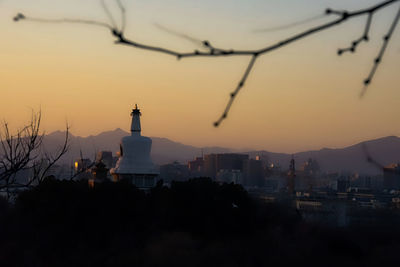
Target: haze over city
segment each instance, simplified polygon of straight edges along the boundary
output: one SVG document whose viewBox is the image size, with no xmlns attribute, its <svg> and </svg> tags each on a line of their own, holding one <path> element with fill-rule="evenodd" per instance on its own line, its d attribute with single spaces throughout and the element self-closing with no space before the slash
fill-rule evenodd
<svg viewBox="0 0 400 267">
<path fill-rule="evenodd" d="M 400 247 L 400 74 L 400 0 L 202 0 L 0 0 L 0 267 L 29 266 L 133 266 L 154 267 L 333 266 L 397 266 Z"/>
<path fill-rule="evenodd" d="M 257 61 L 244 89 L 240 93 L 226 121 L 218 128 L 213 128 L 213 122 L 221 115 L 230 93 L 238 82 L 249 61 L 245 58 L 193 58 L 179 61 L 172 57 L 115 45 L 107 30 L 86 25 L 23 23 L 14 23 L 11 18 L 18 12 L 41 18 L 74 18 L 108 20 L 97 1 L 4 0 L 0 2 L 0 30 L 2 37 L 0 44 L 0 83 L 2 103 L 0 107 L 1 119 L 9 121 L 12 127 L 19 127 L 28 120 L 32 109 L 42 109 L 43 129 L 47 132 L 64 129 L 66 119 L 71 125 L 71 130 L 75 135 L 86 136 L 117 128 L 130 129 L 125 116 L 136 102 L 144 109 L 144 135 L 157 136 L 196 146 L 221 146 L 233 148 L 265 149 L 288 153 L 326 147 L 344 147 L 361 141 L 392 135 L 400 135 L 398 124 L 400 97 L 398 68 L 400 60 L 400 35 L 397 29 L 375 78 L 364 97 L 359 98 L 362 87 L 382 42 L 382 37 L 397 9 L 386 9 L 375 16 L 370 41 L 360 45 L 356 53 L 337 56 L 337 49 L 348 46 L 352 40 L 359 37 L 365 18 L 358 18 L 314 36 L 309 37 L 265 56 Z M 216 46 L 246 49 L 258 48 L 330 19 L 329 17 L 281 31 L 259 32 L 265 28 L 274 27 L 322 14 L 326 7 L 356 9 L 360 1 L 320 1 L 314 0 L 292 1 L 164 1 L 126 1 L 127 19 L 126 34 L 143 42 L 185 51 L 201 49 L 191 42 L 160 29 L 157 25 L 203 40 L 211 40 Z M 367 6 L 380 1 L 362 1 Z"/>
</svg>

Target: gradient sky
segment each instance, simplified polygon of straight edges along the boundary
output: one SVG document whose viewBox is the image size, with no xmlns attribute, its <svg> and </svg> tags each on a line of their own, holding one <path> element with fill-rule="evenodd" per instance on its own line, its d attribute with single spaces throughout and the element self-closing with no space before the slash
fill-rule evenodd
<svg viewBox="0 0 400 267">
<path fill-rule="evenodd" d="M 85 136 L 116 128 L 129 129 L 130 110 L 136 102 L 143 111 L 142 121 L 143 135 L 169 138 L 184 143 L 199 146 L 225 146 L 235 148 L 253 148 L 284 152 L 289 152 L 326 147 L 341 147 L 368 139 L 390 135 L 400 135 L 400 26 L 396 31 L 374 81 L 363 99 L 358 98 L 364 80 L 379 49 L 384 35 L 398 7 L 388 8 L 375 16 L 369 43 L 361 45 L 356 53 L 339 57 L 335 54 L 339 47 L 345 47 L 362 34 L 364 18 L 358 18 L 347 23 L 310 37 L 259 58 L 247 84 L 236 101 L 227 120 L 218 129 L 212 126 L 224 108 L 229 95 L 239 80 L 249 59 L 239 57 L 223 58 L 194 58 L 178 61 L 170 56 L 114 45 L 112 37 L 105 29 L 83 25 L 40 24 L 31 22 L 14 23 L 11 18 L 18 12 L 37 17 L 58 18 L 62 17 L 107 20 L 97 0 L 0 0 L 0 118 L 9 121 L 13 127 L 22 126 L 29 118 L 31 109 L 42 109 L 45 132 L 63 129 L 66 119 L 71 125 L 72 134 Z M 199 48 L 192 43 L 156 28 L 155 23 L 198 38 L 210 40 L 216 46 L 230 48 L 260 48 L 314 25 L 323 23 L 326 19 L 279 32 L 255 33 L 257 29 L 278 26 L 320 14 L 328 7 L 351 10 L 379 2 L 370 0 L 229 0 L 170 0 L 126 1 L 128 20 L 126 36 L 141 42 L 187 51 Z"/>
</svg>

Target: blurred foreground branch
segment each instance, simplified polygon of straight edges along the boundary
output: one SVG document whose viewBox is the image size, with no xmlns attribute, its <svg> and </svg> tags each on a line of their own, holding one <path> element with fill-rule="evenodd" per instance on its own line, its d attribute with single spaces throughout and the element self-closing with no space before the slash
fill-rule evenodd
<svg viewBox="0 0 400 267">
<path fill-rule="evenodd" d="M 190 52 L 182 52 L 161 47 L 144 44 L 128 38 L 124 34 L 126 23 L 126 11 L 124 6 L 120 0 L 115 0 L 115 3 L 119 9 L 121 20 L 119 24 L 110 11 L 104 0 L 101 1 L 102 6 L 110 22 L 104 22 L 76 19 L 42 19 L 32 18 L 20 13 L 13 17 L 15 21 L 25 20 L 32 21 L 50 23 L 73 23 L 90 24 L 107 28 L 111 31 L 112 36 L 116 38 L 115 43 L 118 44 L 170 55 L 180 59 L 192 57 L 215 57 L 238 56 L 248 56 L 250 60 L 246 69 L 235 90 L 230 93 L 230 98 L 221 116 L 214 122 L 214 126 L 218 127 L 224 119 L 226 119 L 236 97 L 245 84 L 250 73 L 257 59 L 268 53 L 300 40 L 311 35 L 331 28 L 356 17 L 365 16 L 366 20 L 365 28 L 361 37 L 353 41 L 350 47 L 337 50 L 339 56 L 346 52 L 355 52 L 357 47 L 363 42 L 369 41 L 369 30 L 375 14 L 381 10 L 399 2 L 400 0 L 386 0 L 372 6 L 354 11 L 341 11 L 329 9 L 325 11 L 325 16 L 335 16 L 334 20 L 306 30 L 282 40 L 272 45 L 253 50 L 240 50 L 220 48 L 214 47 L 211 42 L 206 40 L 202 41 L 202 45 L 206 51 L 195 50 Z M 398 24 L 400 17 L 400 6 L 388 31 L 383 37 L 383 43 L 380 51 L 374 61 L 373 67 L 364 82 L 364 87 L 360 95 L 363 96 L 371 82 L 382 59 L 392 35 Z"/>
</svg>

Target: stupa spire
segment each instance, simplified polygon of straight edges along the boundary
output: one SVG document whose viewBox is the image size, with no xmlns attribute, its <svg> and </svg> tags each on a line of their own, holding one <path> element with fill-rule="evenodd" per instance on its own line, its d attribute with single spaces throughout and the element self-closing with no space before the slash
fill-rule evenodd
<svg viewBox="0 0 400 267">
<path fill-rule="evenodd" d="M 135 109 L 132 110 L 131 114 L 132 118 L 131 127 L 131 134 L 134 135 L 140 135 L 141 131 L 140 117 L 141 115 L 140 108 L 139 110 L 137 104 L 135 104 Z"/>
</svg>

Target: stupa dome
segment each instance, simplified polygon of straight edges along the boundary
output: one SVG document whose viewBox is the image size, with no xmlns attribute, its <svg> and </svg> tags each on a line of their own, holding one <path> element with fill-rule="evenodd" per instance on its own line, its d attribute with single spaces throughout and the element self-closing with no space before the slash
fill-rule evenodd
<svg viewBox="0 0 400 267">
<path fill-rule="evenodd" d="M 141 128 L 140 119 L 141 113 L 136 104 L 131 114 L 132 118 L 131 127 L 131 135 L 123 137 L 120 144 L 120 157 L 117 162 L 115 168 L 111 169 L 110 172 L 116 181 L 123 179 L 128 179 L 138 187 L 153 187 L 155 184 L 155 177 L 159 174 L 151 159 L 151 151 L 152 141 L 149 137 L 141 136 Z"/>
</svg>

